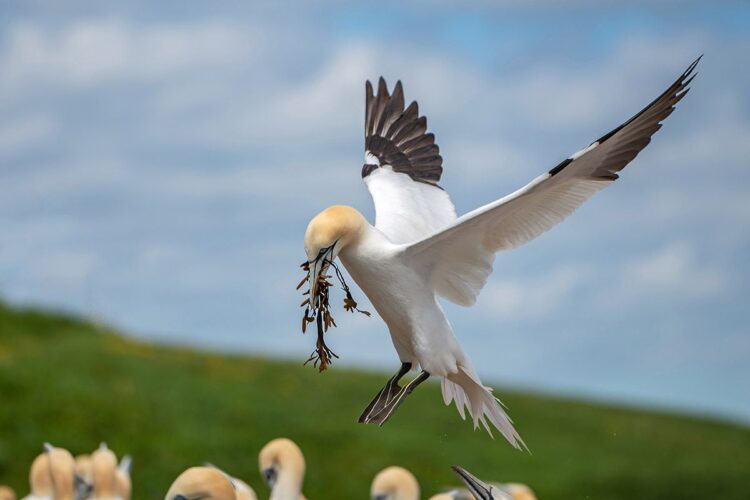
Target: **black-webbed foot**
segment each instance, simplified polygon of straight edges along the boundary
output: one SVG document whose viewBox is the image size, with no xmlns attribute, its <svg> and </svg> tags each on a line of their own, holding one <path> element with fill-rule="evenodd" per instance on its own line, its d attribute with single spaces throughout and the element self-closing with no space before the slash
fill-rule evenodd
<svg viewBox="0 0 750 500">
<path fill-rule="evenodd" d="M 414 379 L 402 388 L 397 383 L 398 379 L 403 375 L 391 379 L 381 391 L 372 403 L 368 407 L 359 420 L 362 423 L 371 423 L 381 426 L 388 421 L 395 411 L 403 402 L 410 393 L 420 384 L 429 378 L 430 374 L 426 371 L 422 371 L 419 376 Z"/>
<path fill-rule="evenodd" d="M 402 388 L 398 384 L 399 380 L 407 373 L 411 370 L 411 363 L 403 363 L 397 373 L 387 381 L 383 388 L 381 389 L 361 414 L 358 420 L 359 423 L 368 423 L 369 419 L 380 411 L 388 401 L 393 399 Z"/>
</svg>

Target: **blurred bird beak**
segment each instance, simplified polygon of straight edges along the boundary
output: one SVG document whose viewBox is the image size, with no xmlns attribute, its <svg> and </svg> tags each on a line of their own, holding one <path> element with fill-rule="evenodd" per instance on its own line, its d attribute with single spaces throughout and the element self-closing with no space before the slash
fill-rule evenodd
<svg viewBox="0 0 750 500">
<path fill-rule="evenodd" d="M 479 479 L 461 467 L 455 465 L 451 467 L 464 483 L 472 494 L 479 500 L 501 500 L 499 499 L 495 499 L 490 490 L 490 486 Z"/>
</svg>

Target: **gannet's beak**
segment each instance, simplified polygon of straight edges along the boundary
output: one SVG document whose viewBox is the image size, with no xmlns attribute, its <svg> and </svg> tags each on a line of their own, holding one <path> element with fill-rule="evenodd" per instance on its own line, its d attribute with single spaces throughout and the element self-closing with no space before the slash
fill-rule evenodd
<svg viewBox="0 0 750 500">
<path fill-rule="evenodd" d="M 322 269 L 323 263 L 323 259 L 318 258 L 310 263 L 308 279 L 310 284 L 310 303 L 313 308 L 317 307 L 317 303 L 312 302 L 318 300 L 317 294 L 318 284 L 318 278 Z"/>
<path fill-rule="evenodd" d="M 321 249 L 318 255 L 314 260 L 309 262 L 310 301 L 314 309 L 318 304 L 312 302 L 319 300 L 317 293 L 319 277 L 322 274 L 326 271 L 330 263 L 336 256 L 334 252 L 336 242 L 329 247 Z"/>
<path fill-rule="evenodd" d="M 461 467 L 455 465 L 451 467 L 464 483 L 477 500 L 502 500 L 499 498 L 495 498 L 491 491 L 491 487 Z"/>
</svg>

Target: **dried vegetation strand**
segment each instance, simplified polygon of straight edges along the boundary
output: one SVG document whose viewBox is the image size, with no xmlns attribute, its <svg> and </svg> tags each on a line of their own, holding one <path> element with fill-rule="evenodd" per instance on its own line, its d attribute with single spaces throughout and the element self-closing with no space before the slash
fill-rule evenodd
<svg viewBox="0 0 750 500">
<path fill-rule="evenodd" d="M 327 346 L 324 337 L 329 328 L 337 326 L 331 313 L 329 300 L 330 296 L 329 291 L 333 284 L 330 280 L 333 276 L 326 274 L 329 266 L 334 269 L 336 277 L 340 283 L 345 293 L 344 306 L 345 310 L 351 312 L 356 311 L 370 317 L 369 311 L 360 310 L 357 303 L 353 298 L 340 270 L 333 262 L 327 260 L 317 278 L 317 285 L 315 296 L 311 296 L 311 286 L 302 294 L 307 296 L 300 306 L 305 308 L 301 326 L 304 335 L 309 324 L 315 322 L 317 327 L 317 333 L 316 346 L 304 364 L 312 363 L 321 372 L 325 370 L 332 364 L 333 358 L 338 359 L 338 355 Z M 309 283 L 310 262 L 305 262 L 300 266 L 306 274 L 296 287 L 298 291 L 305 283 Z"/>
</svg>

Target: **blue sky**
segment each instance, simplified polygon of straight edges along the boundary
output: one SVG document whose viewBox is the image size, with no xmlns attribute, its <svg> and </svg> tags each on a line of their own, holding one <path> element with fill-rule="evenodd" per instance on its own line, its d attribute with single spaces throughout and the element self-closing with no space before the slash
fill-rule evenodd
<svg viewBox="0 0 750 500">
<path fill-rule="evenodd" d="M 417 99 L 444 154 L 443 183 L 461 213 L 507 194 L 626 119 L 663 90 L 699 54 L 706 53 L 691 92 L 648 147 L 614 184 L 553 230 L 523 248 L 497 256 L 494 274 L 474 309 L 446 306 L 455 330 L 484 378 L 496 383 L 712 413 L 750 422 L 750 325 L 747 316 L 750 293 L 750 68 L 750 5 L 740 2 L 629 2 L 557 1 L 453 2 L 447 0 L 412 4 L 236 2 L 25 2 L 3 7 L 0 24 L 0 294 L 10 302 L 41 304 L 75 311 L 120 326 L 140 338 L 304 359 L 314 340 L 299 334 L 298 264 L 304 259 L 301 240 L 308 218 L 327 205 L 345 202 L 372 216 L 370 199 L 360 179 L 364 80 L 384 75 L 391 84 L 401 78 L 408 99 Z M 398 362 L 383 322 L 341 313 L 331 340 L 344 365 L 365 365 L 391 370 Z"/>
</svg>

